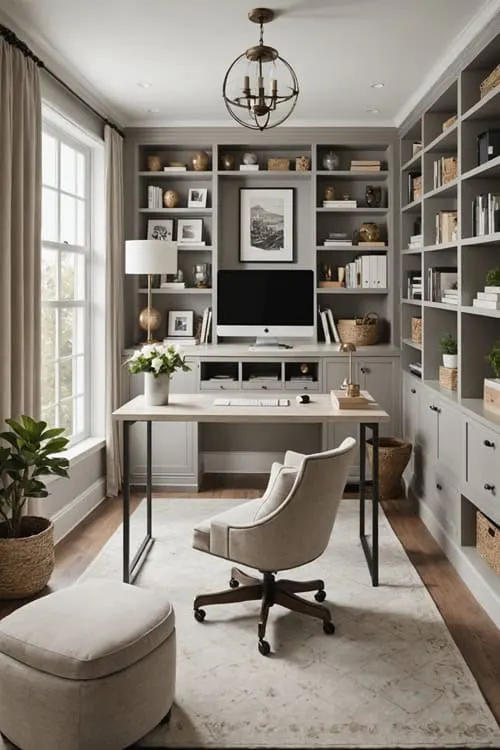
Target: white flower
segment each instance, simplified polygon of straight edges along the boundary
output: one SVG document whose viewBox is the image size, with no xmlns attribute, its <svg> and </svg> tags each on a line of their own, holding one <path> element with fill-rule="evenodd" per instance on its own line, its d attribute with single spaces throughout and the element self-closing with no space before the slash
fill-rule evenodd
<svg viewBox="0 0 500 750">
<path fill-rule="evenodd" d="M 148 357 L 154 355 L 156 352 L 156 348 L 154 344 L 147 344 L 142 347 L 141 354 L 144 356 Z"/>
<path fill-rule="evenodd" d="M 139 350 L 135 350 L 133 353 L 132 357 L 131 355 L 131 360 L 135 360 L 141 356 L 141 351 Z"/>
<path fill-rule="evenodd" d="M 163 364 L 163 359 L 158 356 L 153 359 L 152 358 L 151 365 L 154 370 L 158 374 Z"/>
</svg>

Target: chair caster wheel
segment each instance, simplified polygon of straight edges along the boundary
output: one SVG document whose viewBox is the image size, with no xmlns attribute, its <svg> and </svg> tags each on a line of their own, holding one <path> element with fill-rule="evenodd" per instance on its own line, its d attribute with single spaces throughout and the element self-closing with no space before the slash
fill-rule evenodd
<svg viewBox="0 0 500 750">
<path fill-rule="evenodd" d="M 321 603 L 322 602 L 326 599 L 326 593 L 324 589 L 320 589 L 314 596 L 314 597 L 316 601 Z"/>
<path fill-rule="evenodd" d="M 335 625 L 331 622 L 324 622 L 323 627 L 323 629 L 324 633 L 330 635 L 335 633 Z"/>
<path fill-rule="evenodd" d="M 268 642 L 264 640 L 259 640 L 258 645 L 258 649 L 261 655 L 267 656 L 270 652 L 270 646 Z"/>
<path fill-rule="evenodd" d="M 201 609 L 195 609 L 194 612 L 194 616 L 196 621 L 200 622 L 200 623 L 204 621 L 206 614 L 205 610 Z"/>
<path fill-rule="evenodd" d="M 235 589 L 239 587 L 239 585 L 240 585 L 238 580 L 234 578 L 231 578 L 229 582 L 229 584 L 230 588 Z"/>
</svg>

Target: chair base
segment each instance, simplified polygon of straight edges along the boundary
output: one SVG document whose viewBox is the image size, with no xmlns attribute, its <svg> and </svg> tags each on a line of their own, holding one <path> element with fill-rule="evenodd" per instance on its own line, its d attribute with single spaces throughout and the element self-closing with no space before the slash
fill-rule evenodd
<svg viewBox="0 0 500 750">
<path fill-rule="evenodd" d="M 264 655 L 270 654 L 269 644 L 264 640 L 268 618 L 269 610 L 275 603 L 291 610 L 323 620 L 324 633 L 333 634 L 335 630 L 329 609 L 325 606 L 308 601 L 296 595 L 300 593 L 316 590 L 315 599 L 321 603 L 325 598 L 324 581 L 318 579 L 310 581 L 276 580 L 274 573 L 264 572 L 262 579 L 254 577 L 233 566 L 231 571 L 230 588 L 223 591 L 197 596 L 194 601 L 194 614 L 197 621 L 202 622 L 205 618 L 204 606 L 256 600 L 261 600 L 260 617 L 258 627 L 259 651 Z"/>
</svg>

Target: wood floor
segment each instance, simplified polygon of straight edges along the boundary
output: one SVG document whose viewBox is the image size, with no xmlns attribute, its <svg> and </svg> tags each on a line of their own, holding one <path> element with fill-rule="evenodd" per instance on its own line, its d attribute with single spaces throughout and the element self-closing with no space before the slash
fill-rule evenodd
<svg viewBox="0 0 500 750">
<path fill-rule="evenodd" d="M 475 677 L 484 696 L 499 723 L 500 719 L 500 631 L 481 608 L 442 553 L 440 549 L 407 501 L 383 501 L 383 507 L 390 522 L 412 562 L 426 585 L 464 658 Z M 56 566 L 47 593 L 72 584 L 96 556 L 111 535 L 121 524 L 121 499 L 117 498 L 104 502 L 81 524 L 56 547 Z M 248 499 L 260 496 L 266 481 L 265 477 L 232 477 L 230 486 L 219 476 L 206 481 L 198 496 L 210 498 L 235 498 Z M 21 605 L 24 601 L 8 602 L 0 602 L 0 619 Z M 143 495 L 133 495 L 132 504 L 135 509 Z M 162 496 L 182 497 L 182 493 L 163 493 Z M 186 493 L 186 497 L 192 497 L 194 493 Z"/>
</svg>

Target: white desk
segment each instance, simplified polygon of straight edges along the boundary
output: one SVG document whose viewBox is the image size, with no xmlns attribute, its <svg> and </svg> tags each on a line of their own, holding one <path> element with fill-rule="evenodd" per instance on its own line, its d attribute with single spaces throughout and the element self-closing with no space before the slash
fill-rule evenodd
<svg viewBox="0 0 500 750">
<path fill-rule="evenodd" d="M 389 421 L 389 415 L 375 403 L 362 410 L 337 410 L 333 408 L 329 394 L 314 394 L 309 404 L 298 404 L 292 397 L 288 407 L 214 406 L 214 394 L 171 394 L 168 406 L 145 406 L 143 396 L 139 396 L 129 401 L 113 412 L 113 419 L 123 423 L 123 582 L 133 581 L 146 557 L 154 541 L 152 530 L 152 474 L 151 470 L 152 422 L 176 422 L 265 423 L 345 423 L 360 424 L 360 502 L 359 533 L 373 584 L 377 587 L 379 578 L 378 531 L 379 494 L 378 485 L 378 425 Z M 147 457 L 146 462 L 147 481 L 146 486 L 147 508 L 146 534 L 137 552 L 130 562 L 130 520 L 129 431 L 131 425 L 138 421 L 146 422 Z M 372 544 L 370 548 L 365 528 L 365 490 L 366 428 L 371 429 L 373 446 L 372 489 Z M 249 398 L 262 398 L 262 393 L 248 393 L 244 395 Z M 282 393 L 266 393 L 265 398 L 283 397 Z"/>
</svg>

